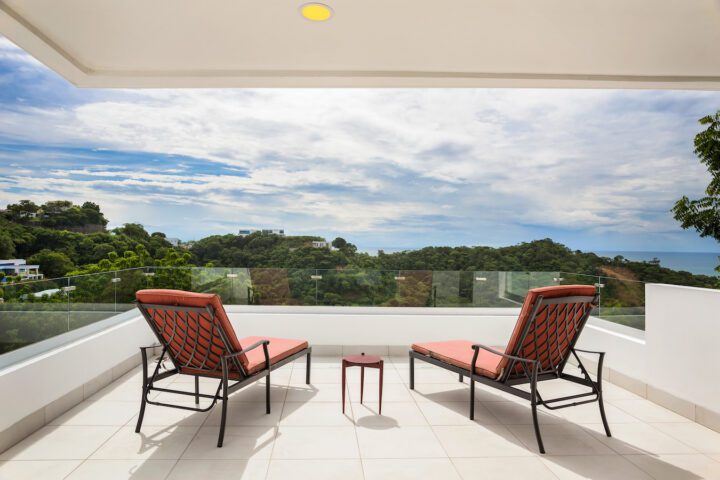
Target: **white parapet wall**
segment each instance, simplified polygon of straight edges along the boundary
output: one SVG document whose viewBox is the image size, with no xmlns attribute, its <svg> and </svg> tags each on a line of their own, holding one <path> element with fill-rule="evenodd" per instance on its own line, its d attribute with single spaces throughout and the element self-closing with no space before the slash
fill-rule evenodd
<svg viewBox="0 0 720 480">
<path fill-rule="evenodd" d="M 140 362 L 139 347 L 154 344 L 154 337 L 145 322 L 134 310 L 107 319 L 92 325 L 45 341 L 51 344 L 51 348 L 0 370 L 1 409 L 0 414 L 0 451 L 23 438 L 79 402 L 88 398 L 99 389 L 107 385 Z M 25 348 L 37 349 L 42 345 L 37 345 Z M 62 344 L 63 338 L 70 340 Z"/>
<path fill-rule="evenodd" d="M 314 346 L 409 346 L 415 342 L 454 339 L 469 339 L 491 345 L 504 345 L 509 337 L 519 314 L 519 309 L 509 308 L 424 308 L 402 307 L 342 307 L 228 306 L 227 310 L 238 337 L 255 336 L 298 338 L 306 339 Z"/>
<path fill-rule="evenodd" d="M 654 394 L 658 396 L 668 394 L 691 403 L 679 408 L 690 408 L 694 404 L 696 420 L 711 424 L 720 429 L 720 382 L 716 371 L 720 341 L 720 290 L 656 284 L 646 286 L 646 299 L 647 385 L 657 390 Z"/>
</svg>

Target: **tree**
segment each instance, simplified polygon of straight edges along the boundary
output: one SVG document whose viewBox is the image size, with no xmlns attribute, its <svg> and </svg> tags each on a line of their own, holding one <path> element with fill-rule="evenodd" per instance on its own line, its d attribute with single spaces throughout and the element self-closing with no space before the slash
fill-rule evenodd
<svg viewBox="0 0 720 480">
<path fill-rule="evenodd" d="M 694 139 L 695 153 L 701 162 L 705 165 L 712 176 L 711 180 L 705 191 L 705 196 L 701 198 L 692 200 L 685 196 L 678 200 L 673 208 L 674 218 L 681 223 L 683 229 L 693 228 L 703 237 L 711 237 L 720 242 L 720 110 L 714 114 L 703 117 L 698 122 L 707 128 L 697 134 Z M 720 267 L 716 267 L 719 272 Z"/>
<path fill-rule="evenodd" d="M 44 249 L 27 259 L 29 264 L 36 264 L 40 266 L 40 270 L 47 278 L 55 278 L 65 276 L 69 271 L 73 270 L 74 266 L 73 262 L 68 256 L 61 252 L 52 251 L 47 249 Z"/>
<path fill-rule="evenodd" d="M 0 232 L 0 259 L 5 259 L 13 257 L 15 253 L 15 246 L 10 235 L 6 232 L 2 231 L 4 232 Z"/>
</svg>

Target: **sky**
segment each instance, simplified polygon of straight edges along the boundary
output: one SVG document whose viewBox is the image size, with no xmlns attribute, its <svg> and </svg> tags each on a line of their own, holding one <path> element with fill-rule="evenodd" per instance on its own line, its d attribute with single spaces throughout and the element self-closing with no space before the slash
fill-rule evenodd
<svg viewBox="0 0 720 480">
<path fill-rule="evenodd" d="M 572 248 L 591 251 L 720 251 L 718 243 L 681 229 L 669 210 L 680 196 L 700 197 L 711 177 L 692 152 L 692 139 L 700 129 L 697 119 L 720 109 L 720 92 L 615 90 L 451 89 L 192 89 L 156 90 L 78 89 L 0 36 L 0 207 L 27 198 L 37 203 L 60 199 L 100 203 L 112 227 L 132 222 L 186 241 L 247 228 L 283 228 L 290 235 L 342 236 L 365 250 L 415 248 L 430 245 L 508 245 L 549 237 Z"/>
</svg>

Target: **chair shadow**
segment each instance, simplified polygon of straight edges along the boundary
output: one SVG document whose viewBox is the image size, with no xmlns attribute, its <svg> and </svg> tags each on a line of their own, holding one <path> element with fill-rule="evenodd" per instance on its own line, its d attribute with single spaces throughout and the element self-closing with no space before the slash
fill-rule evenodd
<svg viewBox="0 0 720 480">
<path fill-rule="evenodd" d="M 215 435 L 211 436 L 211 448 L 217 448 L 216 444 L 220 426 L 208 423 L 214 411 L 222 406 L 220 401 L 207 412 L 194 412 L 182 419 L 170 425 L 158 426 L 146 425 L 154 430 L 152 434 L 137 433 L 140 443 L 137 453 L 141 455 L 149 451 L 162 447 L 164 440 L 172 436 L 177 427 L 200 425 L 191 440 L 186 444 L 178 462 L 167 473 L 167 478 L 172 479 L 183 460 L 183 456 L 193 445 L 203 428 L 209 428 Z M 257 441 L 250 451 L 245 451 L 242 458 L 223 460 L 215 463 L 231 465 L 233 477 L 241 478 L 246 470 L 251 459 L 255 454 L 266 448 L 282 435 L 279 429 L 280 417 L 273 425 L 244 425 L 240 427 L 259 430 Z M 227 403 L 247 405 L 247 408 L 256 409 L 258 417 L 265 414 L 265 385 L 262 379 L 231 394 Z M 155 453 L 143 458 L 139 464 L 130 468 L 128 478 L 152 478 L 157 474 L 156 467 L 147 460 L 166 460 L 166 455 Z M 312 385 L 297 386 L 271 383 L 271 404 L 273 397 L 285 399 L 289 391 L 297 389 L 310 392 L 309 399 L 317 394 L 318 389 Z M 229 411 L 223 448 L 231 449 L 236 439 L 232 433 L 233 426 Z M 145 415 L 146 423 L 152 412 L 151 408 L 170 408 L 148 405 Z M 199 408 L 205 408 L 212 402 L 207 399 L 201 399 Z M 201 385 L 201 393 L 204 393 L 203 388 L 214 391 L 216 386 L 211 387 Z M 194 391 L 194 384 L 187 383 L 187 391 Z M 271 429 L 274 433 L 267 439 L 262 439 Z M 180 389 L 184 388 L 175 383 L 174 388 Z M 247 437 L 243 437 L 243 448 Z M 240 400 L 243 395 L 247 398 Z M 198 461 L 194 458 L 189 460 Z"/>
<path fill-rule="evenodd" d="M 580 430 L 609 449 L 608 456 L 619 456 L 650 478 L 654 478 L 652 472 L 662 471 L 665 478 L 676 480 L 688 480 L 703 479 L 699 475 L 662 460 L 659 455 L 614 437 L 608 437 L 581 424 L 577 424 L 559 416 L 552 416 L 558 420 L 548 423 L 544 423 L 541 416 L 540 425 L 541 434 L 546 427 L 567 426 Z M 525 416 L 516 424 L 510 424 L 506 422 L 488 423 L 477 418 L 477 410 L 474 424 L 492 431 L 506 440 L 535 454 L 540 454 L 532 427 L 530 403 L 521 401 L 516 404 L 525 410 Z M 597 470 L 582 459 L 588 456 L 596 456 L 600 458 L 605 454 L 593 453 L 566 455 L 552 455 L 552 437 L 546 434 L 544 437 L 546 453 L 542 458 L 585 478 L 597 478 Z M 448 400 L 447 391 L 424 394 L 415 390 L 416 394 L 428 400 L 440 403 L 459 414 L 468 415 L 469 383 L 465 380 L 464 402 L 457 399 Z M 476 391 L 476 404 L 482 405 L 487 402 L 510 402 L 508 398 L 493 392 L 490 388 L 476 385 L 478 389 L 482 388 L 482 400 L 478 400 Z M 531 433 L 525 443 L 512 430 L 506 427 L 515 425 L 527 427 Z M 624 455 L 632 455 L 642 459 L 644 469 L 626 459 Z M 553 415 L 550 410 L 540 407 L 539 415 Z M 601 423 L 599 408 L 596 403 L 597 413 L 597 424 Z M 613 427 L 611 415 L 608 414 L 611 432 Z M 610 471 L 607 478 L 615 478 Z M 420 385 L 416 376 L 416 388 Z"/>
</svg>

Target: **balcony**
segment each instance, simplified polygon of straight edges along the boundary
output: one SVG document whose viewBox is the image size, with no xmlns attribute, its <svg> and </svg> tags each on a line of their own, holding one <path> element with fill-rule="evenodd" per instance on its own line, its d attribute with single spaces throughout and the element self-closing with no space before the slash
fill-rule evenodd
<svg viewBox="0 0 720 480">
<path fill-rule="evenodd" d="M 720 306 L 720 291 L 652 284 L 558 272 L 500 272 L 356 271 L 271 269 L 145 268 L 5 286 L 0 313 L 4 353 L 0 380 L 3 396 L 0 478 L 193 478 L 217 475 L 238 478 L 478 478 L 491 472 L 510 478 L 713 478 L 720 475 L 720 386 L 701 377 L 702 365 L 711 365 L 714 340 L 720 333 L 714 314 Z M 528 288 L 562 283 L 594 284 L 600 288 L 600 304 L 583 333 L 580 346 L 609 352 L 604 373 L 607 412 L 614 438 L 604 437 L 596 404 L 555 411 L 541 412 L 547 455 L 537 453 L 527 403 L 501 392 L 477 385 L 475 422 L 467 418 L 468 383 L 460 384 L 455 374 L 417 363 L 415 391 L 408 389 L 407 345 L 418 340 L 468 338 L 495 345 L 507 340 L 517 317 L 519 305 Z M 265 415 L 263 381 L 233 394 L 229 403 L 229 424 L 223 449 L 215 448 L 219 409 L 203 414 L 149 406 L 141 435 L 133 432 L 141 394 L 138 346 L 153 343 L 152 333 L 131 304 L 133 292 L 144 287 L 182 288 L 220 293 L 238 335 L 306 337 L 314 347 L 312 384 L 304 385 L 305 361 L 298 360 L 272 374 L 272 414 Z M 377 373 L 367 372 L 364 404 L 359 403 L 359 372 L 350 370 L 346 413 L 341 410 L 340 359 L 344 353 L 382 354 L 386 359 L 383 415 L 377 415 Z M 552 381 L 540 384 L 541 394 L 573 393 L 572 387 Z M 192 379 L 172 377 L 166 385 L 192 389 Z M 202 381 L 202 392 L 215 391 L 217 381 Z"/>
</svg>

